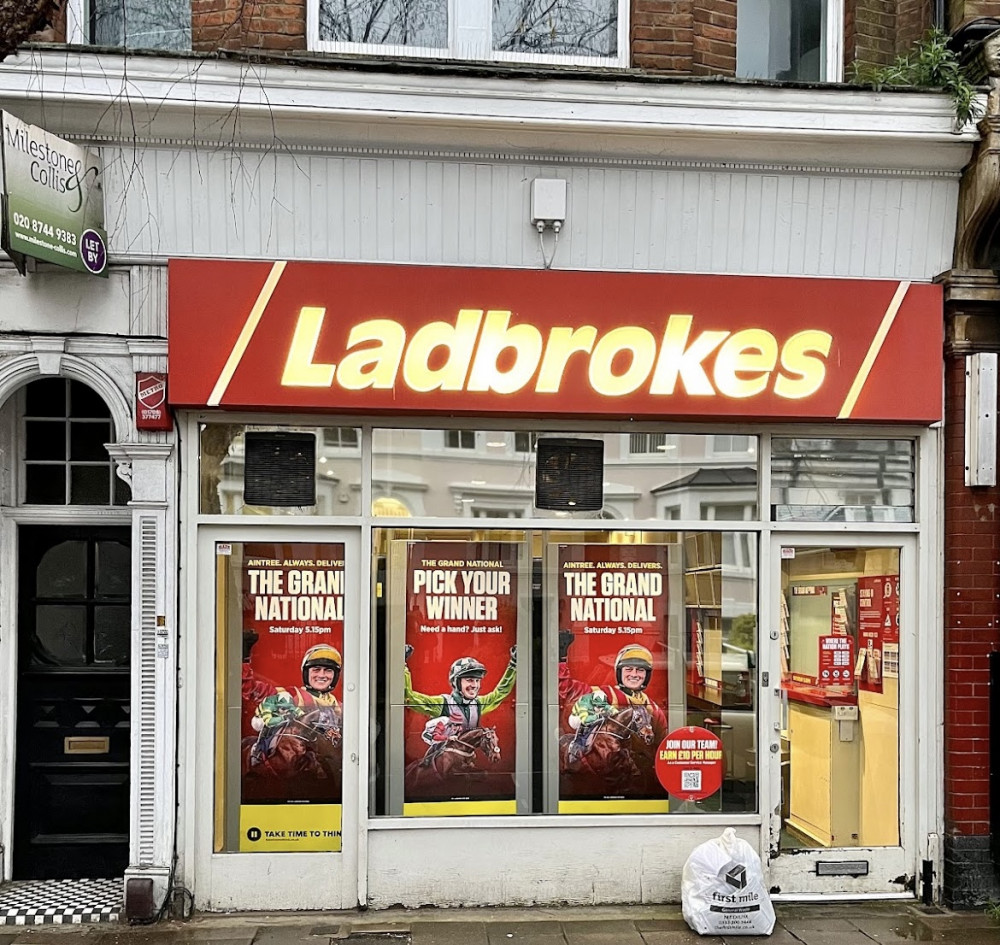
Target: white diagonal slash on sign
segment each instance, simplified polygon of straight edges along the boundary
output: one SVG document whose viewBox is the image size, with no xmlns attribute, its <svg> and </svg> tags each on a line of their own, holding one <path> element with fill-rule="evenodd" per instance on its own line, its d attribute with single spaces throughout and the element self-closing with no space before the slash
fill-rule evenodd
<svg viewBox="0 0 1000 945">
<path fill-rule="evenodd" d="M 863 362 L 853 382 L 849 392 L 838 415 L 838 419 L 846 419 L 850 417 L 888 333 L 910 285 L 910 282 L 900 282 L 894 295 L 883 317 L 880 325 L 873 339 Z"/>
<path fill-rule="evenodd" d="M 264 311 L 268 304 L 287 263 L 286 261 L 278 261 L 273 264 L 270 272 L 249 314 L 238 338 L 216 383 L 207 401 L 207 406 L 218 406 L 250 342 Z"/>
</svg>

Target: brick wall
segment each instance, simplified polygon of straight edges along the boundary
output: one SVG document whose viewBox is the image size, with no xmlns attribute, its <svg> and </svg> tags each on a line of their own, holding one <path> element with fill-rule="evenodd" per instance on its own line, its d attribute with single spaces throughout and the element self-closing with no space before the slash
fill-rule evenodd
<svg viewBox="0 0 1000 945">
<path fill-rule="evenodd" d="M 192 0 L 192 48 L 196 51 L 211 52 L 217 49 L 262 49 L 272 51 L 300 50 L 306 48 L 306 0 L 281 0 L 275 3 L 264 0 Z"/>
<path fill-rule="evenodd" d="M 631 55 L 633 67 L 656 73 L 681 74 L 691 74 L 694 56 L 693 0 L 632 0 L 630 24 L 631 34 Z"/>
<path fill-rule="evenodd" d="M 706 75 L 734 75 L 736 68 L 736 34 L 737 0 L 631 0 L 631 63 L 633 67 L 656 73 Z M 909 48 L 931 25 L 933 0 L 845 0 L 845 68 L 855 61 L 872 65 L 884 65 Z M 1000 10 L 1000 0 L 993 4 Z"/>
<path fill-rule="evenodd" d="M 965 363 L 963 355 L 946 359 L 945 434 L 945 594 L 944 617 L 945 643 L 945 771 L 946 895 L 951 905 L 971 907 L 980 904 L 989 893 L 993 874 L 989 854 L 989 653 L 1000 648 L 997 624 L 1000 592 L 1000 488 L 967 488 L 964 483 L 964 459 Z"/>
<path fill-rule="evenodd" d="M 896 55 L 907 52 L 932 26 L 932 5 L 924 0 L 898 0 L 896 19 Z"/>
<path fill-rule="evenodd" d="M 693 11 L 693 54 L 692 73 L 696 75 L 736 75 L 736 0 L 696 0 Z"/>
<path fill-rule="evenodd" d="M 897 7 L 905 0 L 847 0 L 845 7 L 845 39 L 844 43 L 845 71 L 855 62 L 864 65 L 883 65 L 891 62 L 897 53 L 896 31 L 897 27 Z"/>
</svg>

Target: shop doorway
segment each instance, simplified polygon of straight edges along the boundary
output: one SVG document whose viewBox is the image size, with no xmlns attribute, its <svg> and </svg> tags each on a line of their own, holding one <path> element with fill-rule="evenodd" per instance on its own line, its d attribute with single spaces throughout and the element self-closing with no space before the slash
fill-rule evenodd
<svg viewBox="0 0 1000 945">
<path fill-rule="evenodd" d="M 912 717 L 912 686 L 905 686 L 906 672 L 912 672 L 913 597 L 915 578 L 911 570 L 915 550 L 908 541 L 809 541 L 789 536 L 772 538 L 772 617 L 770 671 L 775 677 L 766 690 L 773 715 L 766 740 L 771 772 L 770 865 L 772 890 L 792 897 L 807 893 L 908 894 L 905 878 L 915 860 L 907 850 L 913 841 L 902 832 L 912 780 L 901 759 L 913 756 L 907 749 L 908 727 L 900 721 Z"/>
<path fill-rule="evenodd" d="M 122 876 L 128 863 L 129 813 L 131 585 L 130 529 L 126 528 L 24 525 L 19 528 L 17 715 L 12 875 L 14 879 L 111 878 Z"/>
<path fill-rule="evenodd" d="M 362 647 L 359 628 L 368 626 L 367 601 L 361 587 L 358 532 L 326 528 L 203 530 L 199 537 L 198 599 L 200 632 L 191 656 L 196 678 L 188 717 L 197 721 L 189 735 L 196 775 L 189 784 L 199 846 L 196 864 L 202 906 L 213 909 L 255 908 L 260 875 L 268 875 L 268 905 L 275 909 L 343 909 L 358 905 L 359 742 L 360 708 L 358 697 Z"/>
</svg>

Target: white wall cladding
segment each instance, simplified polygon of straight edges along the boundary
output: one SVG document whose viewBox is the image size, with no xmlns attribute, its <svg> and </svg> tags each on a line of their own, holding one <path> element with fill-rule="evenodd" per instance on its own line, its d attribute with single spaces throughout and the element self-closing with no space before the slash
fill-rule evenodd
<svg viewBox="0 0 1000 945">
<path fill-rule="evenodd" d="M 283 150 L 105 149 L 106 195 L 111 236 L 112 258 L 189 256 L 312 259 L 524 267 L 541 266 L 538 238 L 528 221 L 530 180 L 541 175 L 569 180 L 569 211 L 554 264 L 558 268 L 607 269 L 927 279 L 950 266 L 958 190 L 958 175 L 751 166 L 689 166 L 647 162 L 608 164 L 508 161 L 501 155 L 467 156 L 318 154 Z"/>
</svg>

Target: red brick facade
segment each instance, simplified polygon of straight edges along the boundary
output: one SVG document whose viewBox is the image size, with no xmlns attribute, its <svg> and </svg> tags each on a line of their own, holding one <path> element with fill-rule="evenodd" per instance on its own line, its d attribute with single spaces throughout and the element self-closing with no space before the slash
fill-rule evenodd
<svg viewBox="0 0 1000 945">
<path fill-rule="evenodd" d="M 632 65 L 636 68 L 659 73 L 688 74 L 692 72 L 694 57 L 693 0 L 632 0 L 630 27 L 631 31 Z"/>
<path fill-rule="evenodd" d="M 737 0 L 631 0 L 632 67 L 651 72 L 684 75 L 735 75 Z M 897 55 L 909 49 L 931 25 L 932 3 L 928 0 L 847 0 L 845 7 L 845 68 L 855 61 L 874 65 L 887 64 Z"/>
<path fill-rule="evenodd" d="M 692 73 L 696 75 L 736 75 L 736 0 L 695 0 L 693 14 L 693 54 Z"/>
<path fill-rule="evenodd" d="M 945 646 L 945 815 L 947 832 L 969 836 L 986 836 L 990 829 L 989 792 L 989 653 L 1000 648 L 997 625 L 1000 594 L 1000 488 L 966 488 L 964 478 L 965 357 L 953 356 L 946 360 L 945 479 L 945 591 L 944 614 Z"/>
<path fill-rule="evenodd" d="M 200 52 L 211 52 L 218 50 L 258 49 L 272 51 L 304 50 L 306 46 L 306 0 L 280 0 L 276 3 L 265 0 L 192 0 L 192 50 Z"/>
</svg>

